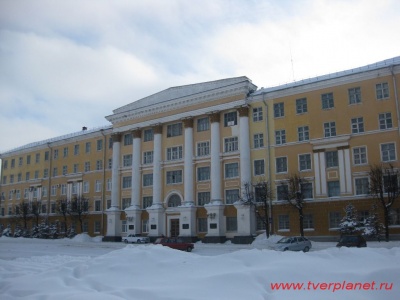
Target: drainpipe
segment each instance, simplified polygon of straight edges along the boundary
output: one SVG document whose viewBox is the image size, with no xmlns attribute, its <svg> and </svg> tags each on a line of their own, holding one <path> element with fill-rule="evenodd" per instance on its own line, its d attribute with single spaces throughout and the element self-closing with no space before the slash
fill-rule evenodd
<svg viewBox="0 0 400 300">
<path fill-rule="evenodd" d="M 50 149 L 49 154 L 49 164 L 48 181 L 48 188 L 47 195 L 48 193 L 47 200 L 47 217 L 49 217 L 49 214 L 51 210 L 51 187 L 52 169 L 52 159 L 53 155 L 52 154 L 52 150 L 53 150 L 49 143 L 47 143 L 48 148 Z"/>
<path fill-rule="evenodd" d="M 397 118 L 397 123 L 399 135 L 400 135 L 400 117 L 399 106 L 399 102 L 397 90 L 397 84 L 396 77 L 394 73 L 394 65 L 391 65 L 390 67 L 390 71 L 392 75 L 393 84 L 394 88 L 394 92 L 396 108 Z"/>
<path fill-rule="evenodd" d="M 271 148 L 270 143 L 269 128 L 268 124 L 269 120 L 268 111 L 268 107 L 265 98 L 265 93 L 263 93 L 262 96 L 263 100 L 262 100 L 265 106 L 266 112 L 266 130 L 267 150 L 268 169 L 269 177 L 268 183 L 269 187 L 270 192 L 271 190 Z M 272 212 L 272 199 L 270 199 L 269 208 L 269 217 L 271 221 L 270 223 L 269 221 L 270 230 L 270 234 L 274 233 L 273 223 Z"/>
</svg>

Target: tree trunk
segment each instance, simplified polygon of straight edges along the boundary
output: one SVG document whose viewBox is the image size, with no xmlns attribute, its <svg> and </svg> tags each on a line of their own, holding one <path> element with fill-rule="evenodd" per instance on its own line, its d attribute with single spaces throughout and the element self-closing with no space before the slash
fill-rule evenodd
<svg viewBox="0 0 400 300">
<path fill-rule="evenodd" d="M 304 231 L 303 216 L 303 212 L 302 208 L 299 208 L 299 222 L 300 234 L 303 238 L 304 236 Z"/>
<path fill-rule="evenodd" d="M 384 207 L 384 218 L 385 234 L 385 238 L 386 242 L 389 242 L 389 208 L 386 207 L 386 204 Z"/>
</svg>

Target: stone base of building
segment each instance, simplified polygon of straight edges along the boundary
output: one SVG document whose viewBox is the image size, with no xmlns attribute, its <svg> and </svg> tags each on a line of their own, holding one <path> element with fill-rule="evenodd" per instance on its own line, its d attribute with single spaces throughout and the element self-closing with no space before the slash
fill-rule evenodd
<svg viewBox="0 0 400 300">
<path fill-rule="evenodd" d="M 235 237 L 231 240 L 233 244 L 251 244 L 253 242 L 255 238 L 252 236 L 233 236 Z"/>
<path fill-rule="evenodd" d="M 226 236 L 207 236 L 202 239 L 203 244 L 204 243 L 225 243 L 227 240 Z"/>
<path fill-rule="evenodd" d="M 104 236 L 102 240 L 104 242 L 120 242 L 122 241 L 122 237 L 120 236 Z"/>
<path fill-rule="evenodd" d="M 181 239 L 185 242 L 188 243 L 195 243 L 200 240 L 199 239 L 197 236 L 192 236 L 190 237 L 178 237 Z"/>
</svg>

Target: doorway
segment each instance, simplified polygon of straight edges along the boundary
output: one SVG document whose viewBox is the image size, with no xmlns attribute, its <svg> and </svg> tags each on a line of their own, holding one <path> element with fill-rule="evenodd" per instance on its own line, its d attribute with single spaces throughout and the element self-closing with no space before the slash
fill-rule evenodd
<svg viewBox="0 0 400 300">
<path fill-rule="evenodd" d="M 170 237 L 178 237 L 179 235 L 179 219 L 170 219 Z"/>
</svg>

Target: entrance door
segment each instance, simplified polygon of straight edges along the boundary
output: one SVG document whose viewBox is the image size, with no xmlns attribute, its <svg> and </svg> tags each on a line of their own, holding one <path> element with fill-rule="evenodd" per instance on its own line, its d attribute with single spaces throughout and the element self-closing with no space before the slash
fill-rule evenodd
<svg viewBox="0 0 400 300">
<path fill-rule="evenodd" d="M 170 237 L 178 237 L 179 235 L 179 219 L 170 219 Z"/>
</svg>

